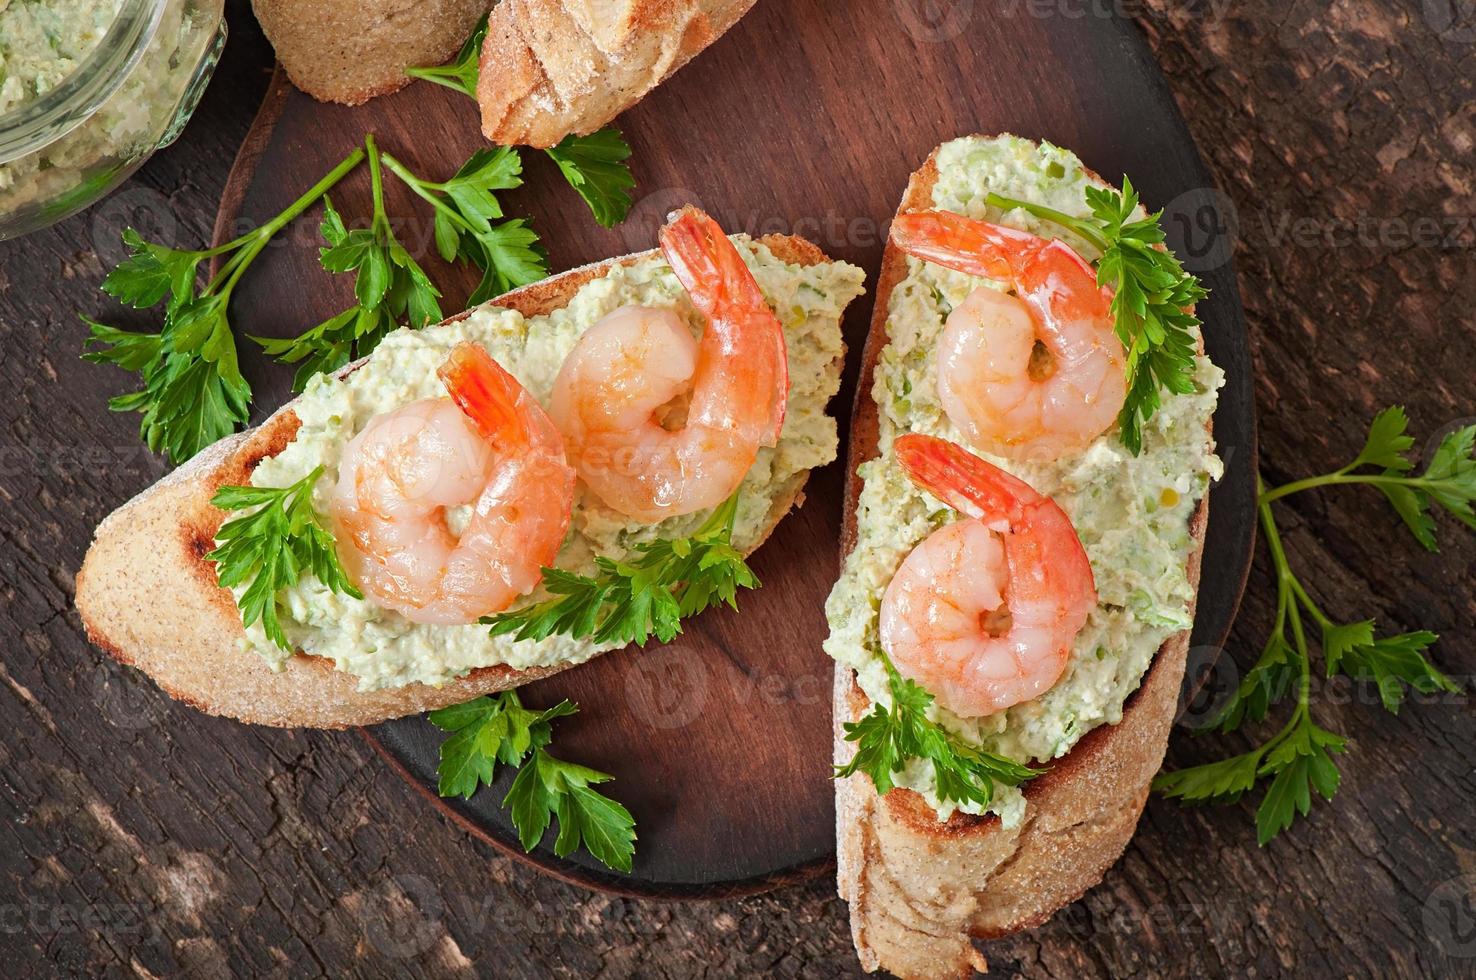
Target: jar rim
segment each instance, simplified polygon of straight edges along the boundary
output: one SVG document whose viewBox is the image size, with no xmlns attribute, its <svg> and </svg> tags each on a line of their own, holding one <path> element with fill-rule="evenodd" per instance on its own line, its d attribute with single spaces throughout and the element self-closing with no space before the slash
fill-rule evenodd
<svg viewBox="0 0 1476 980">
<path fill-rule="evenodd" d="M 56 86 L 37 98 L 0 115 L 0 165 L 38 150 L 65 135 L 92 115 L 117 90 L 154 38 L 169 0 L 122 0 L 118 13 L 106 33 L 77 67 Z"/>
</svg>

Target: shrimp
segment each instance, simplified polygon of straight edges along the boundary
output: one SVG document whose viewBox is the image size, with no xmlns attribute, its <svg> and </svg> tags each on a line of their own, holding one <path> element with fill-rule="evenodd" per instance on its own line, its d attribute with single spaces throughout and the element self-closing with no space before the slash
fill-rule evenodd
<svg viewBox="0 0 1476 980">
<path fill-rule="evenodd" d="M 695 341 L 681 317 L 668 310 L 629 306 L 608 313 L 581 337 L 563 364 L 552 390 L 550 412 L 565 437 L 571 461 L 588 488 L 608 507 L 645 523 L 715 507 L 734 492 L 756 459 L 760 446 L 775 446 L 782 428 L 788 392 L 787 357 L 783 329 L 737 250 L 710 217 L 690 206 L 679 212 L 660 234 L 662 251 L 697 310 L 708 319 L 700 341 Z M 678 417 L 685 397 L 685 419 Z"/>
<path fill-rule="evenodd" d="M 1054 501 L 1037 493 L 1031 486 L 948 441 L 909 433 L 896 439 L 894 453 L 911 480 L 965 516 L 926 537 L 904 560 L 884 593 L 880 609 L 880 640 L 897 670 L 932 693 L 941 705 L 962 718 L 980 717 L 1037 697 L 1055 684 L 1065 669 L 1073 642 L 1098 601 L 1091 567 L 1070 520 Z"/>
<path fill-rule="evenodd" d="M 949 314 L 937 353 L 938 396 L 945 412 L 973 446 L 1011 459 L 1047 461 L 1078 452 L 1114 424 L 1125 400 L 1124 348 L 1114 332 L 1110 291 L 1099 287 L 1093 269 L 1068 244 L 941 210 L 900 215 L 892 225 L 891 240 L 906 253 L 952 269 L 1009 283 L 1014 291 L 1009 295 L 981 285 Z"/>
<path fill-rule="evenodd" d="M 553 563 L 570 524 L 575 474 L 566 462 L 559 432 L 535 399 L 478 344 L 459 343 L 438 372 L 451 397 L 425 399 L 374 417 L 346 447 L 330 508 L 346 573 L 372 599 L 419 624 L 467 624 L 504 609 L 540 583 L 542 567 Z M 471 504 L 470 520 L 458 536 L 447 526 L 446 509 Z"/>
</svg>

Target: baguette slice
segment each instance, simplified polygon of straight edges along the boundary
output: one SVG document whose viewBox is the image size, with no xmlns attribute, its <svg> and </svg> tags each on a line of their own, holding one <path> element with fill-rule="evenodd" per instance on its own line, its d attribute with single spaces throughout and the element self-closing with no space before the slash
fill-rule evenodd
<svg viewBox="0 0 1476 980">
<path fill-rule="evenodd" d="M 252 7 L 281 64 L 294 85 L 317 100 L 356 105 L 399 89 L 411 80 L 404 72 L 407 67 L 441 64 L 454 56 L 490 5 L 490 0 L 372 0 L 350 4 L 340 0 L 252 0 Z"/>
<path fill-rule="evenodd" d="M 1121 723 L 1094 728 L 1044 774 L 1023 787 L 1028 809 L 1020 826 L 1006 830 L 997 817 L 957 813 L 943 822 L 919 794 L 900 787 L 880 797 L 864 773 L 836 781 L 838 891 L 849 906 L 853 938 L 863 968 L 883 969 L 905 979 L 966 977 L 987 967 L 970 938 L 993 938 L 1038 925 L 1097 883 L 1121 854 L 1134 831 L 1165 750 L 1185 668 L 1189 634 L 1186 630 L 1163 642 L 1137 691 L 1127 701 Z M 871 393 L 877 361 L 888 342 L 886 327 L 890 294 L 907 275 L 906 256 L 889 242 L 885 249 L 852 417 L 842 542 L 843 558 L 857 543 L 856 507 L 863 484 L 856 469 L 879 452 L 879 416 Z M 872 707 L 850 668 L 836 664 L 833 703 L 836 764 L 843 765 L 855 754 L 855 744 L 844 740 L 843 723 L 857 721 Z M 935 152 L 911 177 L 897 214 L 933 207 L 932 190 L 938 176 Z M 1208 501 L 1204 498 L 1190 521 L 1195 546 L 1187 561 L 1188 579 L 1197 589 Z"/>
<path fill-rule="evenodd" d="M 218 585 L 214 564 L 204 560 L 224 516 L 209 503 L 218 486 L 246 484 L 259 461 L 282 451 L 300 425 L 290 402 L 257 427 L 217 442 L 102 521 L 76 579 L 76 604 L 89 639 L 119 661 L 144 671 L 167 693 L 206 712 L 272 726 L 337 728 L 365 725 L 462 702 L 479 695 L 508 689 L 558 673 L 559 665 L 517 670 L 504 666 L 484 667 L 439 687 L 417 683 L 367 692 L 358 690 L 356 680 L 328 660 L 299 653 L 278 673 L 253 651 L 243 648 L 244 632 L 233 594 Z M 648 251 L 578 268 L 506 294 L 491 302 L 530 317 L 566 307 L 580 287 L 618 264 L 630 264 L 654 254 Z M 816 246 L 799 237 L 772 235 L 758 239 L 781 261 L 808 267 L 829 260 Z M 787 512 L 802 501 L 803 472 L 784 485 L 774 498 L 760 543 Z M 839 372 L 839 356 L 829 369 Z"/>
<path fill-rule="evenodd" d="M 484 136 L 503 145 L 554 146 L 571 133 L 583 135 L 595 131 L 636 102 L 718 38 L 749 10 L 755 0 L 502 0 L 492 11 L 481 57 L 478 92 Z"/>
</svg>

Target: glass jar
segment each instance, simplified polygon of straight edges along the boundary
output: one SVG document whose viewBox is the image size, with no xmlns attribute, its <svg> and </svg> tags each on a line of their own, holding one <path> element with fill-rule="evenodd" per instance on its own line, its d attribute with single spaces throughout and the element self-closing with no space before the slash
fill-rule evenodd
<svg viewBox="0 0 1476 980">
<path fill-rule="evenodd" d="M 117 10 L 103 37 L 51 88 L 0 113 L 0 241 L 52 224 L 96 202 L 123 181 L 156 150 L 172 143 L 196 106 L 214 68 L 226 36 L 222 0 L 68 0 L 47 11 L 60 17 L 80 14 L 104 19 Z M 10 37 L 7 56 L 14 61 L 29 56 L 18 37 Z M 46 5 L 50 0 L 19 0 L 23 3 Z M 44 47 L 35 57 L 48 57 Z"/>
</svg>

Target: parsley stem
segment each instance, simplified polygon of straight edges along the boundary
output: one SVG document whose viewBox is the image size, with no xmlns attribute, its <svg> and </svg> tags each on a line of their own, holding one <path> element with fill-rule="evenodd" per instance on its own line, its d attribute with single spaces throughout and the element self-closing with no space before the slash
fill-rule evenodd
<svg viewBox="0 0 1476 980">
<path fill-rule="evenodd" d="M 737 503 L 739 494 L 736 490 L 732 495 L 716 507 L 694 534 L 698 536 L 708 534 L 725 528 L 730 534 L 735 523 Z"/>
<path fill-rule="evenodd" d="M 1259 493 L 1258 512 L 1263 529 L 1267 537 L 1268 547 L 1271 553 L 1278 582 L 1286 582 L 1291 576 L 1290 567 L 1284 551 L 1278 528 L 1269 505 L 1271 499 L 1264 489 L 1264 484 L 1258 479 L 1258 489 Z"/>
<path fill-rule="evenodd" d="M 1335 624 L 1326 616 L 1320 608 L 1312 599 L 1298 579 L 1294 577 L 1291 580 L 1291 585 L 1296 597 L 1300 599 L 1302 605 L 1321 627 L 1330 628 Z"/>
<path fill-rule="evenodd" d="M 467 94 L 459 83 L 456 68 L 449 66 L 417 67 L 406 68 L 404 72 L 409 77 L 423 80 L 452 89 L 463 94 Z"/>
<path fill-rule="evenodd" d="M 364 148 L 355 148 L 350 154 L 283 211 L 266 223 L 225 244 L 200 252 L 201 257 L 212 257 L 234 251 L 234 255 L 225 261 L 207 286 L 206 292 L 212 292 L 228 279 L 234 282 L 242 270 L 252 262 L 268 241 L 279 231 L 306 210 L 355 168 L 365 158 Z"/>
<path fill-rule="evenodd" d="M 270 238 L 306 210 L 361 163 L 365 156 L 364 148 L 359 147 L 350 152 L 343 160 L 271 221 L 206 254 L 212 254 L 242 245 L 252 238 Z"/>
<path fill-rule="evenodd" d="M 473 233 L 478 231 L 462 214 L 447 205 L 433 189 L 440 186 L 419 178 L 392 155 L 388 153 L 381 153 L 382 163 L 417 195 L 429 203 L 449 220 L 464 230 Z"/>
<path fill-rule="evenodd" d="M 381 155 L 377 148 L 376 142 L 372 133 L 366 133 L 365 142 L 370 168 L 373 205 L 373 224 L 377 229 L 383 224 L 387 225 L 388 221 L 384 207 L 382 174 L 380 165 Z"/>
<path fill-rule="evenodd" d="M 1299 492 L 1324 486 L 1361 484 L 1372 485 L 1394 485 L 1420 489 L 1441 488 L 1443 481 L 1407 476 L 1379 474 L 1349 474 L 1341 472 L 1302 479 L 1267 491 L 1263 490 L 1259 498 L 1261 503 L 1268 503 Z"/>
<path fill-rule="evenodd" d="M 268 235 L 273 234 L 303 212 L 357 166 L 364 158 L 365 154 L 362 148 L 356 148 L 336 166 L 276 218 L 263 227 L 271 229 Z"/>
<path fill-rule="evenodd" d="M 1046 206 L 1002 196 L 991 192 L 986 197 L 986 203 L 1003 211 L 1018 209 L 1023 210 L 1037 217 L 1067 228 L 1092 244 L 1100 251 L 1105 252 L 1110 244 L 1107 238 L 1090 222 Z"/>
<path fill-rule="evenodd" d="M 1283 629 L 1285 620 L 1289 620 L 1295 642 L 1295 649 L 1298 659 L 1298 704 L 1291 720 L 1266 746 L 1274 745 L 1302 719 L 1309 717 L 1310 689 L 1310 655 L 1299 606 L 1297 600 L 1298 594 L 1306 600 L 1315 617 L 1322 619 L 1321 610 L 1316 610 L 1293 573 L 1285 552 L 1279 530 L 1264 491 L 1264 485 L 1258 476 L 1258 489 L 1262 493 L 1257 509 L 1276 573 L 1278 586 L 1278 630 Z"/>
</svg>

